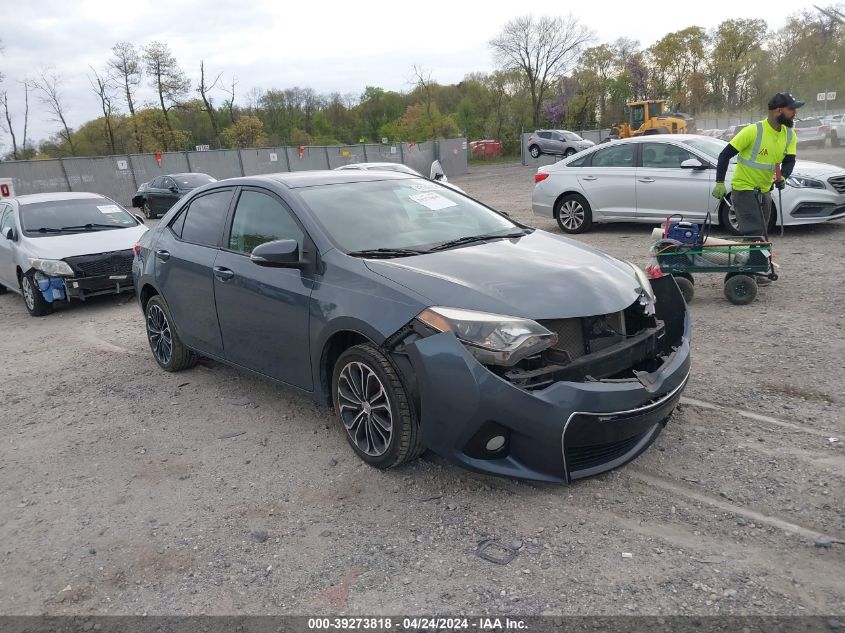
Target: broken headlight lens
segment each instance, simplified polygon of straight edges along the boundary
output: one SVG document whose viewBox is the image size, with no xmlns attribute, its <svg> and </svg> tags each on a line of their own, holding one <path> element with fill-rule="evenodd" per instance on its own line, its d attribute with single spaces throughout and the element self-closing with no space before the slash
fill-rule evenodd
<svg viewBox="0 0 845 633">
<path fill-rule="evenodd" d="M 647 274 L 640 268 L 632 263 L 628 262 L 633 269 L 635 278 L 640 287 L 640 302 L 643 306 L 647 314 L 653 315 L 655 311 L 655 306 L 657 299 Z"/>
<path fill-rule="evenodd" d="M 50 276 L 73 276 L 74 273 L 70 266 L 65 262 L 61 260 L 30 258 L 29 260 L 30 266 Z"/>
<path fill-rule="evenodd" d="M 430 327 L 441 332 L 451 331 L 465 345 L 470 353 L 482 364 L 492 365 L 511 366 L 523 359 L 536 354 L 557 343 L 557 335 L 534 321 L 527 319 L 447 307 L 431 307 L 420 313 L 417 318 Z"/>
</svg>

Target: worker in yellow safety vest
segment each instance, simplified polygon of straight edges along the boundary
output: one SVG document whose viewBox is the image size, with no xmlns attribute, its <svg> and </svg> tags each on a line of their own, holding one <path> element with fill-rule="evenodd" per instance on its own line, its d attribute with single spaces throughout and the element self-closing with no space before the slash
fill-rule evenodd
<svg viewBox="0 0 845 633">
<path fill-rule="evenodd" d="M 768 117 L 760 122 L 750 124 L 741 129 L 719 155 L 716 173 L 716 182 L 712 195 L 719 200 L 727 195 L 725 178 L 730 160 L 737 155 L 737 164 L 731 180 L 731 202 L 736 214 L 739 233 L 748 236 L 763 236 L 768 223 L 772 207 L 771 192 L 773 187 L 783 188 L 794 167 L 797 144 L 797 136 L 793 129 L 797 109 L 805 104 L 788 93 L 778 93 L 768 101 Z M 780 179 L 775 180 L 776 166 L 781 163 Z M 760 277 L 757 282 L 767 283 L 769 279 Z"/>
</svg>

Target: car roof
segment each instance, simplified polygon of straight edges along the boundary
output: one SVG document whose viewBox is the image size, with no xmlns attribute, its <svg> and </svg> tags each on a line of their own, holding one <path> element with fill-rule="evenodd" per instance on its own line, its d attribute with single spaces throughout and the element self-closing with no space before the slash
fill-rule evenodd
<svg viewBox="0 0 845 633">
<path fill-rule="evenodd" d="M 217 181 L 216 185 L 280 184 L 291 189 L 324 185 L 341 184 L 356 182 L 368 182 L 416 178 L 413 175 L 401 172 L 347 169 L 348 170 L 319 170 L 292 172 L 284 172 L 254 176 L 234 178 Z"/>
<path fill-rule="evenodd" d="M 53 202 L 57 201 L 94 198 L 109 199 L 100 194 L 91 192 L 52 192 L 48 193 L 29 194 L 16 196 L 18 203 L 22 205 L 27 204 L 33 204 L 45 202 Z"/>
</svg>

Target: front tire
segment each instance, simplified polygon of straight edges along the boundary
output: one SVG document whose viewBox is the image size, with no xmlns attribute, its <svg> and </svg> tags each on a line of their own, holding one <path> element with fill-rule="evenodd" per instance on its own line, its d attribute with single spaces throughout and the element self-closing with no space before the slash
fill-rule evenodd
<svg viewBox="0 0 845 633">
<path fill-rule="evenodd" d="M 529 153 L 534 159 L 539 158 L 542 153 L 540 149 L 537 145 L 533 145 L 529 147 Z"/>
<path fill-rule="evenodd" d="M 394 467 L 418 457 L 424 448 L 421 443 L 420 429 L 406 390 L 394 366 L 384 354 L 371 344 L 359 344 L 342 353 L 334 367 L 332 382 L 332 395 L 334 408 L 339 420 L 345 429 L 348 442 L 358 457 L 373 467 L 384 469 Z"/>
<path fill-rule="evenodd" d="M 590 205 L 582 195 L 571 193 L 562 197 L 556 204 L 554 210 L 554 214 L 559 226 L 563 232 L 570 234 L 579 234 L 588 231 L 592 225 L 592 215 Z"/>
<path fill-rule="evenodd" d="M 155 359 L 159 366 L 166 371 L 173 372 L 179 371 L 195 366 L 198 360 L 198 356 L 183 344 L 173 326 L 172 317 L 166 304 L 159 295 L 154 295 L 147 303 L 144 310 L 148 343 Z"/>
<path fill-rule="evenodd" d="M 150 220 L 158 218 L 156 217 L 158 216 L 154 213 L 152 211 L 147 200 L 144 200 L 143 205 L 143 212 L 145 217 Z"/>
<path fill-rule="evenodd" d="M 576 150 L 572 148 L 568 148 L 564 153 L 562 157 L 567 158 L 575 154 Z"/>
<path fill-rule="evenodd" d="M 45 300 L 34 277 L 34 273 L 27 273 L 21 279 L 21 289 L 27 309 L 32 316 L 38 317 L 45 316 L 53 312 L 53 304 Z"/>
</svg>

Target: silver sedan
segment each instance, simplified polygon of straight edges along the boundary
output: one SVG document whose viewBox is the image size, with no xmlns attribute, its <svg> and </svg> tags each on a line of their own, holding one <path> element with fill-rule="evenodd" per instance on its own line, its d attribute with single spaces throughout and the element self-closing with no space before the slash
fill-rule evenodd
<svg viewBox="0 0 845 633">
<path fill-rule="evenodd" d="M 43 316 L 50 313 L 56 303 L 108 293 L 118 293 L 133 289 L 131 271 L 134 246 L 146 229 L 142 221 L 114 201 L 99 194 L 76 192 L 24 195 L 0 201 L 0 294 L 10 290 L 21 294 L 31 316 Z"/>
<path fill-rule="evenodd" d="M 696 135 L 641 136 L 617 141 L 590 149 L 551 165 L 540 167 L 535 175 L 532 205 L 535 214 L 554 218 L 565 233 L 584 233 L 595 223 L 614 222 L 635 222 L 658 224 L 671 214 L 681 214 L 688 220 L 702 222 L 708 213 L 728 231 L 736 235 L 738 228 L 735 214 L 728 200 L 719 202 L 711 196 L 718 156 L 727 143 L 717 139 Z M 784 225 L 818 223 L 845 217 L 845 170 L 833 165 L 798 160 L 782 194 Z M 775 194 L 771 211 L 771 227 L 781 224 Z M 735 157 L 729 168 L 726 183 L 730 183 Z"/>
</svg>

